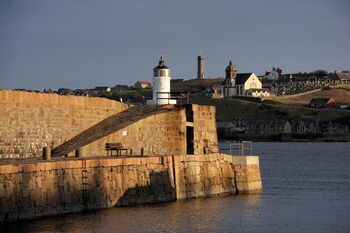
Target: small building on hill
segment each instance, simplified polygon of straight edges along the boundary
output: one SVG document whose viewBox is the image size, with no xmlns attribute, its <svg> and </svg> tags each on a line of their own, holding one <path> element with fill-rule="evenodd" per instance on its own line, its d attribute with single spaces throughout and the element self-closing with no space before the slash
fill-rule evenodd
<svg viewBox="0 0 350 233">
<path fill-rule="evenodd" d="M 282 69 L 273 67 L 272 70 L 273 71 L 267 71 L 265 72 L 265 76 L 263 76 L 267 79 L 272 80 L 277 80 L 280 76 L 281 78 L 282 73 Z"/>
<path fill-rule="evenodd" d="M 335 100 L 334 102 L 333 98 L 314 98 L 310 101 L 309 106 L 312 108 L 331 108 L 335 106 Z"/>
<path fill-rule="evenodd" d="M 346 82 L 350 81 L 350 72 L 348 71 L 344 71 L 340 72 L 337 72 L 337 76 L 339 77 L 340 81 L 345 82 Z"/>
<path fill-rule="evenodd" d="M 324 78 L 325 80 L 330 81 L 341 81 L 340 77 L 339 77 L 338 73 L 334 72 L 335 73 L 328 73 Z"/>
<path fill-rule="evenodd" d="M 244 96 L 248 94 L 247 90 L 252 89 L 258 90 L 256 89 L 262 89 L 262 83 L 254 73 L 238 73 L 237 76 L 236 87 L 237 95 Z"/>
<path fill-rule="evenodd" d="M 135 88 L 143 89 L 146 88 L 151 88 L 152 86 L 150 82 L 142 80 L 138 81 L 137 81 L 134 86 L 135 86 Z"/>
</svg>

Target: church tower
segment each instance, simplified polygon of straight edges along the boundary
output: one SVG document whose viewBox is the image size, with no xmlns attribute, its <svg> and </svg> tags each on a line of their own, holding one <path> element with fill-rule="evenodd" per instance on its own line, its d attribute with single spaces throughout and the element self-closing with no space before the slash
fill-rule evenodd
<svg viewBox="0 0 350 233">
<path fill-rule="evenodd" d="M 237 73 L 237 69 L 232 63 L 232 61 L 230 61 L 228 66 L 226 67 L 225 72 L 225 79 L 222 88 L 222 92 L 226 98 L 234 95 L 237 93 L 236 80 Z"/>
<path fill-rule="evenodd" d="M 234 87 L 236 83 L 237 69 L 232 63 L 232 62 L 230 59 L 229 65 L 226 67 L 225 72 L 226 72 L 225 81 L 227 86 Z"/>
</svg>

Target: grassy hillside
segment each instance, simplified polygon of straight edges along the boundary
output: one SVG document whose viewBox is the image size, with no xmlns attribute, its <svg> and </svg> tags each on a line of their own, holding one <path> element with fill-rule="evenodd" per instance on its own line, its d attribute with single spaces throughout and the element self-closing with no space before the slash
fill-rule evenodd
<svg viewBox="0 0 350 233">
<path fill-rule="evenodd" d="M 125 100 L 130 99 L 142 99 L 142 95 L 143 96 L 147 99 L 148 97 L 148 99 L 152 98 L 152 89 L 150 88 L 146 88 L 148 89 L 139 89 L 127 90 L 115 93 L 107 93 L 102 96 L 103 97 L 105 97 L 109 99 L 118 100 L 118 102 L 120 97 L 121 97 Z"/>
<path fill-rule="evenodd" d="M 298 105 L 304 105 L 302 106 L 308 105 L 311 99 L 314 98 L 323 98 L 332 97 L 335 101 L 337 105 L 344 104 L 349 104 L 350 102 L 350 84 L 344 84 L 324 90 L 319 91 L 312 93 L 308 93 L 290 96 L 272 97 L 265 100 L 271 103 L 285 104 Z"/>
<path fill-rule="evenodd" d="M 221 79 L 193 79 L 189 80 L 186 80 L 182 81 L 172 80 L 171 85 L 171 91 L 176 92 L 182 92 L 184 93 L 189 92 L 193 93 L 201 91 L 209 87 L 213 87 L 212 86 L 221 84 L 224 81 Z"/>
<path fill-rule="evenodd" d="M 239 99 L 232 98 L 218 99 L 212 99 L 204 97 L 197 97 L 192 99 L 192 103 L 214 105 L 217 109 L 217 121 L 228 121 L 239 118 L 243 119 L 260 120 L 271 120 L 284 119 L 288 120 L 299 119 L 316 119 L 322 122 L 326 122 L 331 120 L 342 119 L 350 119 L 350 113 L 346 111 L 318 111 L 311 109 L 297 109 L 289 108 L 281 106 L 273 106 L 267 105 L 263 103 L 257 103 Z"/>
</svg>

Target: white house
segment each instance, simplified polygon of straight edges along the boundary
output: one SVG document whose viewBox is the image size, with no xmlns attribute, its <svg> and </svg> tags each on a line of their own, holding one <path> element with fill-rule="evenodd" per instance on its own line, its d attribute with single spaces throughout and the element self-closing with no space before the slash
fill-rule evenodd
<svg viewBox="0 0 350 233">
<path fill-rule="evenodd" d="M 239 73 L 238 75 L 237 73 L 236 84 L 236 95 L 241 96 L 245 96 L 249 95 L 249 92 L 247 92 L 251 89 L 256 89 L 254 90 L 261 89 L 262 89 L 262 84 L 258 77 L 254 74 L 256 73 Z"/>
<path fill-rule="evenodd" d="M 281 77 L 282 70 L 279 68 L 277 68 L 277 69 L 273 67 L 272 71 L 268 72 L 265 73 L 265 78 L 272 80 L 276 80 L 280 77 Z"/>
</svg>

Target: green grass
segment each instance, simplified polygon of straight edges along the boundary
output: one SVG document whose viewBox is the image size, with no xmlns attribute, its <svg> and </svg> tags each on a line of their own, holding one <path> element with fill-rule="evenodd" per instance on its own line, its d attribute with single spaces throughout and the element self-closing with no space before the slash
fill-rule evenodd
<svg viewBox="0 0 350 233">
<path fill-rule="evenodd" d="M 171 91 L 180 92 L 184 92 L 182 93 L 189 92 L 193 93 L 201 91 L 209 87 L 213 87 L 212 86 L 221 84 L 224 81 L 221 79 L 193 79 L 189 80 L 184 80 L 183 82 L 179 81 L 173 81 L 171 84 Z"/>
<path fill-rule="evenodd" d="M 204 97 L 198 97 L 191 99 L 192 103 L 211 105 L 216 106 L 217 112 L 217 121 L 230 121 L 238 118 L 250 120 L 278 120 L 285 119 L 283 120 L 303 119 L 312 119 L 317 120 L 321 122 L 326 122 L 341 119 L 349 119 L 350 113 L 346 111 L 316 111 L 312 109 L 297 109 L 287 108 L 279 106 L 273 106 L 267 105 L 263 103 L 257 103 L 235 98 L 213 99 L 208 98 Z"/>
</svg>

